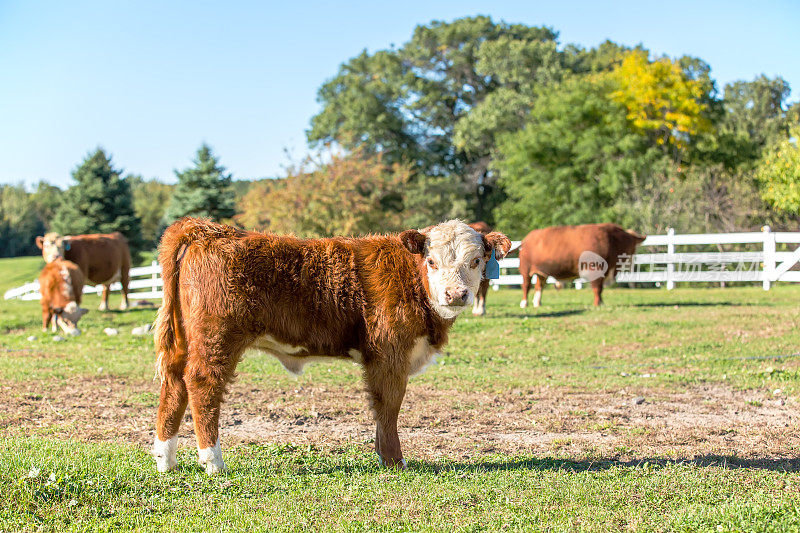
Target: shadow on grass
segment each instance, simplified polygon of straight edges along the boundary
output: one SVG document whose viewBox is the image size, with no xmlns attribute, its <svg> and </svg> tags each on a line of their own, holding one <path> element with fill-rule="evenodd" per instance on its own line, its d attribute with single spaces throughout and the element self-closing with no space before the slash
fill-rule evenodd
<svg viewBox="0 0 800 533">
<path fill-rule="evenodd" d="M 589 471 L 601 471 L 613 468 L 634 468 L 646 465 L 661 467 L 673 465 L 691 465 L 701 467 L 713 467 L 727 469 L 746 469 L 791 472 L 800 471 L 800 458 L 791 459 L 766 457 L 752 458 L 743 458 L 732 456 L 706 455 L 688 459 L 645 458 L 631 461 L 625 461 L 612 458 L 606 459 L 601 458 L 581 461 L 566 459 L 536 458 L 490 462 L 465 462 L 443 463 L 424 461 L 410 461 L 409 468 L 414 470 L 432 472 L 459 472 L 470 473 L 530 470 L 530 471 L 563 470 L 578 472 Z"/>
<path fill-rule="evenodd" d="M 742 302 L 723 301 L 717 302 L 699 302 L 695 301 L 683 302 L 677 301 L 675 302 L 666 302 L 644 303 L 629 304 L 627 307 L 641 308 L 658 308 L 681 307 L 722 307 L 735 306 L 739 307 L 756 305 L 761 306 L 766 305 L 762 303 L 757 304 Z"/>
<path fill-rule="evenodd" d="M 586 309 L 569 309 L 565 310 L 546 312 L 525 312 L 515 313 L 511 312 L 487 313 L 486 317 L 487 319 L 500 318 L 551 318 L 569 316 L 582 314 L 586 312 Z"/>
</svg>

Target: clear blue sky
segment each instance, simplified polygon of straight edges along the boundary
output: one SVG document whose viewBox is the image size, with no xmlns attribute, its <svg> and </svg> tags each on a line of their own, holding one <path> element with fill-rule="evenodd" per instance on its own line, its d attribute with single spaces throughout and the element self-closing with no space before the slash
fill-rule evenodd
<svg viewBox="0 0 800 533">
<path fill-rule="evenodd" d="M 657 54 L 698 56 L 709 63 L 720 88 L 727 82 L 761 75 L 784 77 L 793 86 L 792 101 L 800 98 L 800 2 L 788 0 L 740 1 L 521 1 L 291 2 L 200 2 L 0 0 L 0 183 L 48 181 L 63 187 L 70 182 L 70 172 L 93 147 L 104 146 L 125 171 L 172 182 L 174 169 L 186 167 L 201 142 L 208 142 L 237 179 L 278 175 L 289 161 L 284 150 L 296 161 L 306 153 L 305 130 L 317 109 L 316 90 L 342 63 L 365 48 L 373 51 L 406 42 L 417 24 L 483 13 L 510 22 L 550 26 L 560 32 L 560 42 L 593 46 L 607 39 L 632 46 L 640 42 Z"/>
</svg>

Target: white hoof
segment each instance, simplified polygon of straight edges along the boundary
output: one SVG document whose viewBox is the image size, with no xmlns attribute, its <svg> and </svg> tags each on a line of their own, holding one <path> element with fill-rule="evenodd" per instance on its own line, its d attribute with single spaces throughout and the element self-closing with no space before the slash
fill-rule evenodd
<svg viewBox="0 0 800 533">
<path fill-rule="evenodd" d="M 402 458 L 400 462 L 400 468 L 403 470 L 407 470 L 407 464 L 405 458 Z M 388 466 L 381 456 L 379 454 L 378 457 L 378 462 L 380 466 L 386 467 Z"/>
<path fill-rule="evenodd" d="M 98 310 L 101 311 L 107 311 L 108 308 L 106 303 L 104 302 L 100 302 L 102 303 L 98 306 Z"/>
<path fill-rule="evenodd" d="M 522 300 L 519 305 L 521 309 L 525 309 L 526 308 L 528 304 L 527 300 Z"/>
<path fill-rule="evenodd" d="M 214 475 L 226 471 L 227 468 L 222 459 L 220 443 L 219 438 L 214 447 L 202 449 L 198 449 L 199 462 L 201 466 L 203 466 L 208 475 Z"/>
<path fill-rule="evenodd" d="M 127 302 L 122 302 L 119 307 L 119 310 L 123 311 L 127 310 L 129 306 Z"/>
<path fill-rule="evenodd" d="M 177 465 L 176 450 L 177 452 L 177 436 L 175 436 L 166 441 L 161 441 L 156 436 L 152 450 L 152 454 L 156 460 L 157 471 L 162 473 L 174 469 Z"/>
<path fill-rule="evenodd" d="M 483 308 L 473 308 L 472 313 L 475 316 L 483 316 L 485 313 L 485 309 Z"/>
</svg>

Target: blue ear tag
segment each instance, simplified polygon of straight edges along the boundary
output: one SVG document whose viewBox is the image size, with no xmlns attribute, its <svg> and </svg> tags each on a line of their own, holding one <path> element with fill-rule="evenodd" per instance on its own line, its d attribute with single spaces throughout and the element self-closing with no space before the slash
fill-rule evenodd
<svg viewBox="0 0 800 533">
<path fill-rule="evenodd" d="M 485 268 L 485 279 L 498 279 L 500 274 L 500 266 L 495 256 L 495 251 L 493 250 L 490 258 L 487 262 Z"/>
<path fill-rule="evenodd" d="M 64 243 L 64 247 L 65 251 L 71 250 L 70 249 L 70 243 L 67 241 L 68 242 Z"/>
</svg>

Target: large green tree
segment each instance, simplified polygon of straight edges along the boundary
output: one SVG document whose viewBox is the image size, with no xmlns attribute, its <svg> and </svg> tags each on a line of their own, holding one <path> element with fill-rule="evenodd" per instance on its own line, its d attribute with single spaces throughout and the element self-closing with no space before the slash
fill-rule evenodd
<svg viewBox="0 0 800 533">
<path fill-rule="evenodd" d="M 320 88 L 318 96 L 322 109 L 312 120 L 307 139 L 313 144 L 337 143 L 349 151 L 358 148 L 384 155 L 386 163 L 410 163 L 420 175 L 448 178 L 467 194 L 473 217 L 489 218 L 494 177 L 487 169 L 497 133 L 518 128 L 528 100 L 514 93 L 538 84 L 560 79 L 563 61 L 556 47 L 556 33 L 548 28 L 493 22 L 490 18 L 479 16 L 447 22 L 436 21 L 416 28 L 410 40 L 400 48 L 361 54 L 341 66 L 337 75 Z M 479 105 L 502 86 L 508 88 L 481 110 Z M 476 109 L 480 116 L 473 120 L 467 119 Z M 468 122 L 459 128 L 460 121 Z"/>
<path fill-rule="evenodd" d="M 193 162 L 194 166 L 181 171 L 176 171 L 178 182 L 173 191 L 172 197 L 163 218 L 164 224 L 168 224 L 179 218 L 186 216 L 203 217 L 218 221 L 229 219 L 235 214 L 235 203 L 234 192 L 231 186 L 232 179 L 230 175 L 214 155 L 210 147 L 206 144 L 202 144 Z"/>
<path fill-rule="evenodd" d="M 790 85 L 780 77 L 770 79 L 762 75 L 751 81 L 736 81 L 725 86 L 723 100 L 726 112 L 722 125 L 723 131 L 731 132 L 747 140 L 752 146 L 753 153 L 746 155 L 758 158 L 763 148 L 779 142 L 787 136 L 789 124 L 786 113 L 787 99 L 790 93 Z"/>
<path fill-rule="evenodd" d="M 628 222 L 631 215 L 619 202 L 636 178 L 648 173 L 653 164 L 663 158 L 663 152 L 649 145 L 646 137 L 634 131 L 626 117 L 627 111 L 623 105 L 612 100 L 610 94 L 614 87 L 608 79 L 575 78 L 555 86 L 537 99 L 524 130 L 503 136 L 494 166 L 500 173 L 500 182 L 507 197 L 497 210 L 498 226 L 515 237 L 521 237 L 530 229 L 543 226 L 607 221 Z"/>
<path fill-rule="evenodd" d="M 127 238 L 134 254 L 142 248 L 140 219 L 135 214 L 130 184 L 113 165 L 111 159 L 101 147 L 86 157 L 82 163 L 73 171 L 72 176 L 76 183 L 63 193 L 59 207 L 54 216 L 51 226 L 52 230 L 65 234 L 108 233 L 119 231 Z"/>
</svg>

